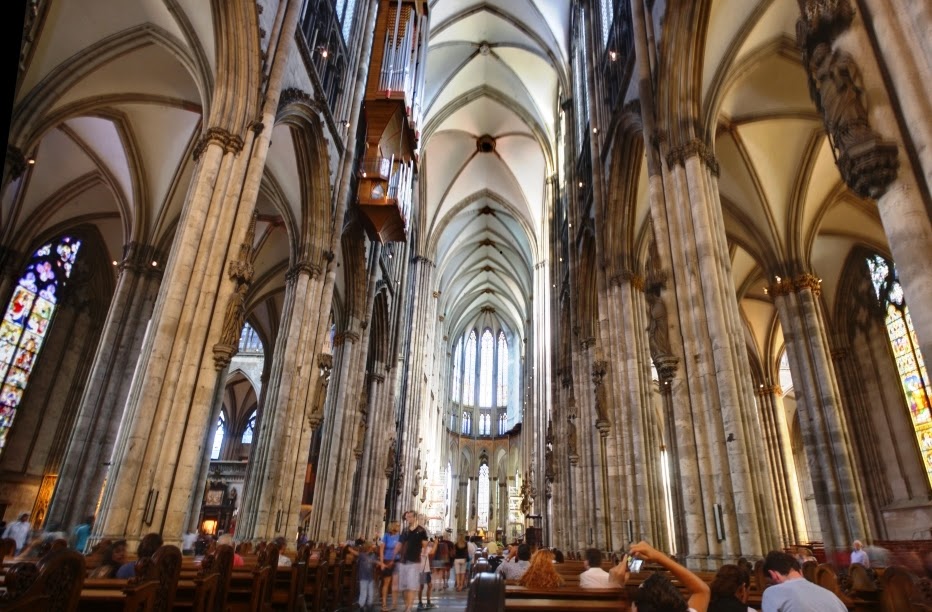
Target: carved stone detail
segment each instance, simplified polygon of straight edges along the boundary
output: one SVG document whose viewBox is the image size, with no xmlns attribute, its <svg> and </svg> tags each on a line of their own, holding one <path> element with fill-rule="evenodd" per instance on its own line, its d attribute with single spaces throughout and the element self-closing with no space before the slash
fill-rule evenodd
<svg viewBox="0 0 932 612">
<path fill-rule="evenodd" d="M 848 0 L 802 0 L 801 5 L 801 16 L 797 23 L 797 43 L 801 49 L 809 83 L 810 95 L 821 113 L 834 151 L 837 165 L 844 181 L 854 192 L 863 197 L 878 198 L 884 194 L 889 185 L 896 177 L 899 165 L 897 145 L 884 139 L 870 127 L 859 68 L 850 54 L 838 49 L 832 50 L 832 43 L 839 34 L 849 27 L 854 14 Z"/>
<path fill-rule="evenodd" d="M 608 361 L 593 361 L 591 372 L 591 379 L 594 386 L 595 404 L 597 417 L 596 426 L 604 437 L 607 433 L 610 425 L 604 380 L 608 366 Z"/>
<path fill-rule="evenodd" d="M 667 164 L 671 167 L 675 165 L 684 165 L 685 161 L 691 157 L 698 156 L 715 176 L 718 176 L 720 171 L 719 164 L 711 148 L 705 144 L 702 140 L 695 138 L 680 146 L 672 148 L 667 155 Z"/>
<path fill-rule="evenodd" d="M 235 293 L 230 297 L 225 314 L 220 340 L 213 347 L 215 368 L 218 372 L 228 366 L 233 356 L 237 353 L 240 337 L 246 314 L 245 307 L 246 296 L 254 275 L 254 268 L 252 262 L 254 255 L 254 244 L 256 221 L 256 215 L 254 212 L 244 240 L 240 245 L 238 258 L 228 264 L 228 277 L 236 283 Z"/>
</svg>

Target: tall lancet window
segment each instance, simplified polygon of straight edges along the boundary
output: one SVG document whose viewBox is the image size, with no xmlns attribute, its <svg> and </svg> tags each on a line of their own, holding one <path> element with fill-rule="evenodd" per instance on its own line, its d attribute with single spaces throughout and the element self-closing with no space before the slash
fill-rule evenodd
<svg viewBox="0 0 932 612">
<path fill-rule="evenodd" d="M 474 405 L 475 401 L 476 361 L 477 337 L 474 329 L 470 333 L 465 345 L 465 351 L 463 385 L 463 404 L 469 406 Z"/>
<path fill-rule="evenodd" d="M 916 436 L 930 483 L 932 483 L 932 412 L 930 412 L 930 384 L 927 371 L 908 309 L 905 303 L 903 291 L 894 267 L 881 257 L 875 255 L 867 259 L 867 263 L 878 299 L 885 308 L 885 324 Z"/>
<path fill-rule="evenodd" d="M 500 331 L 498 337 L 497 362 L 497 397 L 496 406 L 503 406 L 507 405 L 508 386 L 508 367 L 509 363 L 508 354 L 508 343 L 504 331 Z"/>
<path fill-rule="evenodd" d="M 477 494 L 477 512 L 478 516 L 477 521 L 477 527 L 483 529 L 488 529 L 489 523 L 490 487 L 489 468 L 487 464 L 483 464 L 479 470 Z"/>
<path fill-rule="evenodd" d="M 485 407 L 492 407 L 492 395 L 494 355 L 494 343 L 491 331 L 487 329 L 483 332 L 481 341 L 479 405 Z"/>
<path fill-rule="evenodd" d="M 213 439 L 213 443 L 210 458 L 212 460 L 219 460 L 225 434 L 226 420 L 224 413 L 221 410 L 214 433 Z"/>
<path fill-rule="evenodd" d="M 462 366 L 463 368 L 462 361 L 463 343 L 461 337 L 457 342 L 454 352 L 453 363 L 452 392 L 451 398 L 453 402 L 459 402 L 461 394 Z"/>
<path fill-rule="evenodd" d="M 5 442 L 50 326 L 62 290 L 71 273 L 81 242 L 71 237 L 66 236 L 44 245 L 35 252 L 14 290 L 0 325 L 0 453 L 5 446 Z"/>
<path fill-rule="evenodd" d="M 462 417 L 462 428 L 461 433 L 466 434 L 471 434 L 471 415 L 469 411 L 464 411 Z"/>
</svg>

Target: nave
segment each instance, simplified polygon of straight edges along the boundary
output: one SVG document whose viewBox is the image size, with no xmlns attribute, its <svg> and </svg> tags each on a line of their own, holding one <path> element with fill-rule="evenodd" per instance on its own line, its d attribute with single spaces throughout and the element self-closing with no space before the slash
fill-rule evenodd
<svg viewBox="0 0 932 612">
<path fill-rule="evenodd" d="M 15 76 L 0 211 L 0 509 L 8 525 L 27 512 L 31 529 L 69 532 L 92 515 L 91 543 L 125 538 L 132 552 L 150 531 L 177 546 L 190 531 L 252 543 L 297 535 L 332 544 L 378 536 L 407 509 L 418 513 L 429 532 L 531 540 L 568 550 L 619 551 L 644 538 L 699 571 L 795 545 L 847 552 L 855 539 L 884 546 L 929 538 L 932 524 L 932 401 L 924 355 L 932 354 L 932 221 L 929 79 L 928 10 L 871 0 L 509 0 L 144 0 L 112 6 L 96 0 L 30 2 Z"/>
</svg>

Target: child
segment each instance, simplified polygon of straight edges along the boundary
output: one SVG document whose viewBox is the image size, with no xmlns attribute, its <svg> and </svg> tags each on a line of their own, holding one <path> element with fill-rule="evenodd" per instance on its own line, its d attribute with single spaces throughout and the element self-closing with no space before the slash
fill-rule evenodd
<svg viewBox="0 0 932 612">
<path fill-rule="evenodd" d="M 377 593 L 375 583 L 375 570 L 377 565 L 373 543 L 365 542 L 360 546 L 358 559 L 357 574 L 359 582 L 359 592 L 358 605 L 360 610 L 364 611 L 375 605 L 377 601 Z"/>
</svg>

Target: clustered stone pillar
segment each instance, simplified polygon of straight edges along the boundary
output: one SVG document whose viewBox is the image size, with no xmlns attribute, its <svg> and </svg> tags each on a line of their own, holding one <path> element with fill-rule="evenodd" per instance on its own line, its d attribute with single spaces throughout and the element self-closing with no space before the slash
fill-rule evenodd
<svg viewBox="0 0 932 612">
<path fill-rule="evenodd" d="M 819 279 L 810 274 L 802 274 L 792 279 L 779 279 L 769 288 L 774 299 L 783 332 L 797 396 L 802 431 L 826 549 L 830 551 L 846 549 L 854 538 L 869 538 L 870 534 L 859 484 L 855 478 L 855 467 L 850 451 L 850 441 L 832 361 L 823 317 L 818 299 L 821 291 Z"/>
<path fill-rule="evenodd" d="M 419 488 L 420 471 L 416 467 L 419 455 L 419 439 L 424 436 L 422 418 L 428 406 L 429 389 L 425 380 L 431 380 L 435 344 L 431 338 L 431 331 L 437 318 L 436 310 L 437 298 L 433 288 L 434 262 L 422 256 L 415 256 L 412 263 L 413 299 L 410 309 L 412 316 L 412 328 L 408 342 L 410 360 L 407 368 L 400 431 L 404 433 L 398 452 L 399 467 L 403 472 L 400 496 L 392 501 L 395 506 L 392 516 L 401 516 L 401 512 L 414 508 L 416 499 L 411 493 Z"/>
<path fill-rule="evenodd" d="M 116 288 L 86 386 L 79 405 L 72 435 L 68 445 L 47 520 L 48 524 L 73 525 L 94 514 L 107 474 L 120 422 L 117 416 L 125 405 L 138 353 L 143 342 L 162 276 L 162 266 L 153 264 L 162 260 L 154 248 L 143 245 L 131 244 L 122 263 Z"/>
<path fill-rule="evenodd" d="M 610 369 L 607 374 L 612 382 L 597 401 L 605 402 L 605 408 L 599 410 L 608 422 L 623 424 L 615 427 L 602 426 L 598 431 L 606 438 L 605 481 L 608 502 L 605 511 L 609 523 L 608 544 L 617 549 L 634 540 L 645 538 L 659 545 L 665 541 L 662 482 L 659 463 L 662 440 L 654 439 L 651 385 L 648 354 L 645 340 L 646 319 L 643 277 L 629 270 L 622 270 L 609 280 L 608 299 L 602 300 L 609 311 L 602 316 L 603 324 L 600 328 Z"/>
<path fill-rule="evenodd" d="M 793 452 L 791 446 L 791 438 L 782 398 L 782 389 L 777 385 L 760 384 L 757 392 L 768 464 L 771 472 L 774 489 L 774 502 L 775 514 L 782 543 L 788 545 L 802 541 L 805 522 L 802 512 L 803 504 Z"/>
</svg>

